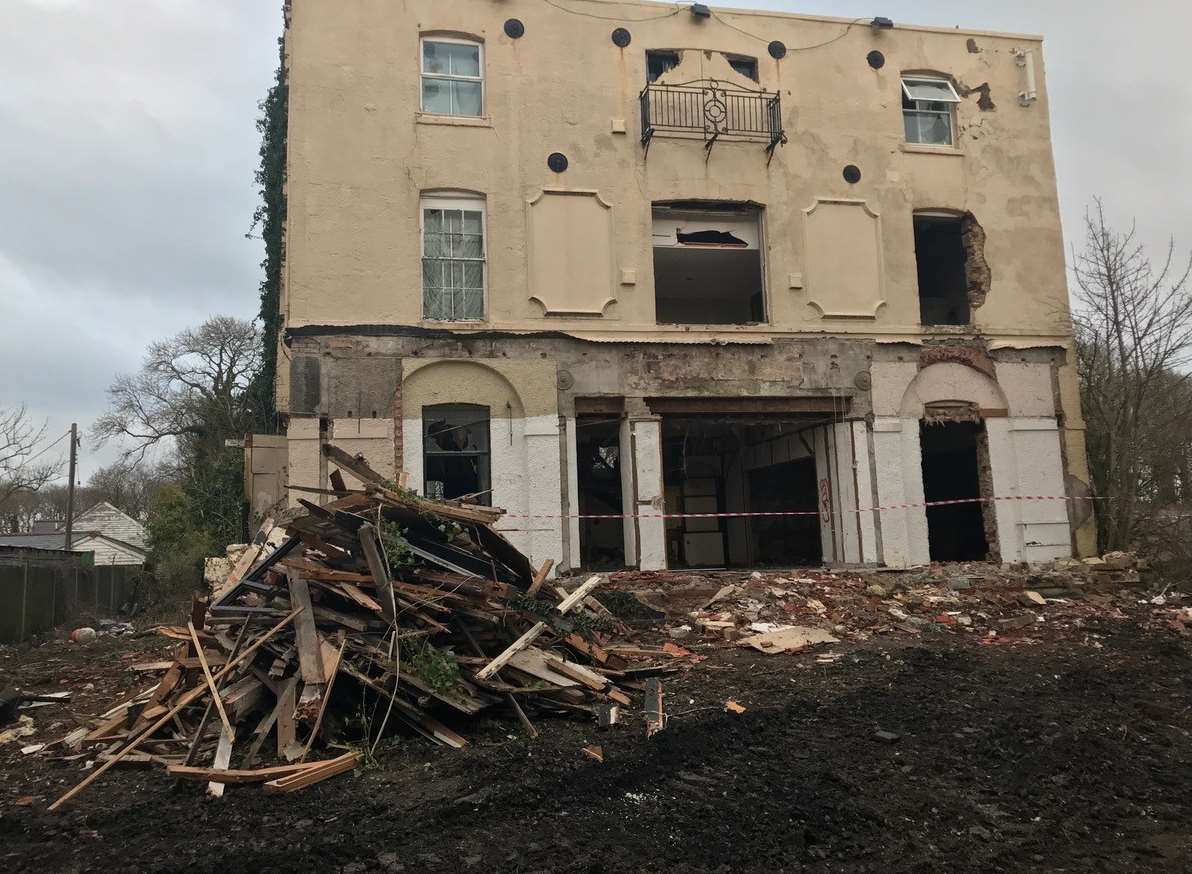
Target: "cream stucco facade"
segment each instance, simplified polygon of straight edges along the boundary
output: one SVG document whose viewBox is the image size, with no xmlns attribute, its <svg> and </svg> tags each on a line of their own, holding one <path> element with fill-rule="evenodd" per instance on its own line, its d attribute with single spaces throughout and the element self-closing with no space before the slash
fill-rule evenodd
<svg viewBox="0 0 1192 874">
<path fill-rule="evenodd" d="M 1083 429 L 1076 390 L 1041 38 L 734 10 L 698 17 L 685 5 L 605 0 L 355 0 L 344 5 L 292 0 L 287 27 L 289 114 L 286 242 L 277 402 L 289 419 L 291 483 L 319 486 L 328 476 L 317 445 L 328 438 L 422 490 L 473 490 L 509 512 L 500 525 L 535 561 L 553 557 L 564 569 L 605 563 L 657 567 L 817 561 L 916 564 L 937 556 L 951 526 L 1002 562 L 1042 560 L 1092 548 Z M 945 317 L 931 316 L 935 283 L 962 289 Z M 923 504 L 968 497 L 967 511 Z M 949 481 L 964 480 L 973 494 L 946 494 Z M 918 81 L 941 101 L 911 99 Z"/>
</svg>

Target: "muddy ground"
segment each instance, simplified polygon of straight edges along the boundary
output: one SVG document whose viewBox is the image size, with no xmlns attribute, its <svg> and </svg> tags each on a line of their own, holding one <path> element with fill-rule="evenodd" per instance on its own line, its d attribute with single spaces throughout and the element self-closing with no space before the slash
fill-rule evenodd
<svg viewBox="0 0 1192 874">
<path fill-rule="evenodd" d="M 708 659 L 666 684 L 669 727 L 648 741 L 637 721 L 603 733 L 584 721 L 539 717 L 540 739 L 524 741 L 511 718 L 462 726 L 475 743 L 464 751 L 431 748 L 417 739 L 396 739 L 382 748 L 377 766 L 285 797 L 266 796 L 259 787 L 232 787 L 220 802 L 204 798 L 201 784 L 175 785 L 159 772 L 115 769 L 58 814 L 45 806 L 84 775 L 82 764 L 20 755 L 20 744 L 52 739 L 135 683 L 124 667 L 164 648 L 150 637 L 73 646 L 60 641 L 0 653 L 0 679 L 43 690 L 72 688 L 75 702 L 36 711 L 39 736 L 0 748 L 0 871 L 119 871 L 262 872 L 266 871 L 543 872 L 721 872 L 1192 871 L 1192 646 L 1170 629 L 1153 625 L 1141 611 L 1124 619 L 1094 618 L 1060 633 L 1003 636 L 999 646 L 956 634 L 889 635 L 832 648 L 844 657 L 823 665 L 811 654 L 771 656 L 722 646 L 692 647 Z M 603 765 L 580 754 L 586 743 L 603 746 Z M 727 698 L 746 706 L 743 714 L 724 712 Z"/>
</svg>

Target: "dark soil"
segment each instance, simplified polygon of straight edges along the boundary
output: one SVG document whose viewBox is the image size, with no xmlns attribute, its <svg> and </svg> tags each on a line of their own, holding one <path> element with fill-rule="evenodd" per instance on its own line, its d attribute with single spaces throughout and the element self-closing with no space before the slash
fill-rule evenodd
<svg viewBox="0 0 1192 874">
<path fill-rule="evenodd" d="M 891 636 L 846 649 L 835 664 L 818 664 L 814 654 L 769 657 L 741 649 L 699 649 L 710 657 L 691 671 L 664 681 L 671 720 L 666 730 L 647 741 L 638 721 L 604 733 L 581 721 L 537 718 L 543 736 L 531 743 L 516 736 L 516 722 L 497 719 L 464 727 L 475 744 L 463 751 L 440 750 L 400 738 L 381 753 L 379 766 L 284 797 L 266 796 L 259 787 L 231 787 L 222 802 L 205 799 L 201 784 L 174 785 L 159 772 L 114 770 L 59 813 L 46 813 L 45 806 L 84 775 L 81 762 L 56 762 L 19 754 L 20 742 L 0 747 L 0 871 L 367 872 L 723 872 L 1192 871 L 1192 665 L 1189 644 L 1169 629 L 1148 630 L 1133 619 L 1093 620 L 1065 637 L 988 646 L 950 635 Z M 118 669 L 125 663 L 113 644 L 89 662 L 64 657 L 65 645 L 49 644 L 3 663 L 10 677 L 53 674 L 41 662 L 58 657 L 74 688 L 88 675 L 105 694 L 132 683 Z M 603 765 L 580 755 L 582 745 L 603 745 Z M 25 743 L 52 739 L 46 707 L 36 717 L 46 730 Z M 748 708 L 739 715 L 722 710 L 730 697 Z"/>
</svg>

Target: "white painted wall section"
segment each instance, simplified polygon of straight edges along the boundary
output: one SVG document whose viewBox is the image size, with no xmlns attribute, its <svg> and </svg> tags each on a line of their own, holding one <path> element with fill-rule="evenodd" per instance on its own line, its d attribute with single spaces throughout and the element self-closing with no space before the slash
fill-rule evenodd
<svg viewBox="0 0 1192 874">
<path fill-rule="evenodd" d="M 634 466 L 636 475 L 636 508 L 639 537 L 639 567 L 643 570 L 661 570 L 667 567 L 664 519 L 660 518 L 664 505 L 661 448 L 661 421 L 657 418 L 631 419 Z"/>
</svg>

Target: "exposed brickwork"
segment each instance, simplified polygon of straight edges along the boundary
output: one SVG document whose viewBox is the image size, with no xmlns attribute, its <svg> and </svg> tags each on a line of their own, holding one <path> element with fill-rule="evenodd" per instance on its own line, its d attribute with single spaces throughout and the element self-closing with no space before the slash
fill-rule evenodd
<svg viewBox="0 0 1192 874">
<path fill-rule="evenodd" d="M 920 370 L 937 363 L 958 363 L 972 368 L 988 376 L 996 381 L 995 365 L 987 350 L 983 341 L 962 339 L 957 339 L 934 342 L 923 346 L 920 350 L 918 364 Z"/>
</svg>

